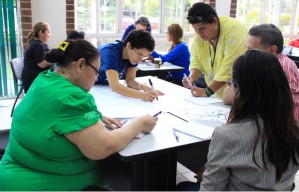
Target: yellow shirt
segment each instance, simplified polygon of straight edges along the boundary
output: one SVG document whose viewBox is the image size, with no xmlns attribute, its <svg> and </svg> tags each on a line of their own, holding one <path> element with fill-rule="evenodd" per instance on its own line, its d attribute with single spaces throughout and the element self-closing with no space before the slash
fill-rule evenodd
<svg viewBox="0 0 299 192">
<path fill-rule="evenodd" d="M 216 53 L 213 68 L 212 68 L 211 64 L 214 57 L 214 51 L 213 47 L 209 41 L 205 41 L 201 39 L 199 35 L 195 34 L 193 42 L 190 49 L 191 51 L 190 70 L 197 69 L 201 71 L 205 76 L 205 80 L 208 86 L 213 80 L 219 82 L 226 82 L 231 79 L 232 73 L 232 66 L 235 60 L 246 51 L 245 41 L 247 37 L 248 31 L 245 25 L 239 21 L 233 18 L 225 16 L 219 17 L 220 23 L 220 33 L 216 50 Z M 216 92 L 215 95 L 218 98 L 222 98 L 224 86 Z"/>
</svg>

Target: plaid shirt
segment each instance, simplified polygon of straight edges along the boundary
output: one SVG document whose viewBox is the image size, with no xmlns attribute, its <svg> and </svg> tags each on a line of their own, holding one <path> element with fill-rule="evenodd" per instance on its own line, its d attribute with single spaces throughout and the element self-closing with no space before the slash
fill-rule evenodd
<svg viewBox="0 0 299 192">
<path fill-rule="evenodd" d="M 299 121 L 299 74 L 298 69 L 295 63 L 289 58 L 284 54 L 280 54 L 278 57 L 279 60 L 287 77 L 290 88 L 292 93 L 294 104 L 294 112 L 295 116 Z"/>
</svg>

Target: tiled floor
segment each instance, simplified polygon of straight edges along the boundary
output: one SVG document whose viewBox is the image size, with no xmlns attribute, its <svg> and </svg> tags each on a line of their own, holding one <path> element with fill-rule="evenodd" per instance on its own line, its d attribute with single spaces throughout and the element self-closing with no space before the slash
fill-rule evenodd
<svg viewBox="0 0 299 192">
<path fill-rule="evenodd" d="M 11 119 L 10 115 L 14 100 L 1 100 L 0 98 L 0 129 L 9 129 L 10 127 Z M 195 173 L 192 172 L 188 169 L 179 163 L 177 163 L 177 177 L 176 182 L 179 183 L 183 181 L 191 181 L 195 182 L 197 181 L 194 177 Z M 299 191 L 299 171 L 298 171 L 295 178 L 295 182 L 296 186 L 294 191 Z"/>
</svg>

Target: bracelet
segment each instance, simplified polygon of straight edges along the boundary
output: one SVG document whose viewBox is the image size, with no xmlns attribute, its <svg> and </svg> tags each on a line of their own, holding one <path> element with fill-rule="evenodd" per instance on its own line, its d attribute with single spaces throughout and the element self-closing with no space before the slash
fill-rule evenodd
<svg viewBox="0 0 299 192">
<path fill-rule="evenodd" d="M 214 91 L 213 91 L 208 87 L 205 88 L 211 93 L 212 96 L 214 93 Z"/>
<path fill-rule="evenodd" d="M 204 89 L 207 95 L 207 97 L 209 97 L 213 95 L 215 93 L 208 87 Z"/>
</svg>

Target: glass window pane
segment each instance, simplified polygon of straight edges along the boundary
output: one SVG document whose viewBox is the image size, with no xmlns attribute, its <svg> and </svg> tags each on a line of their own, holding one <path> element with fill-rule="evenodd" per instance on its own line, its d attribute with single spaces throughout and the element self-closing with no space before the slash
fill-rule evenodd
<svg viewBox="0 0 299 192">
<path fill-rule="evenodd" d="M 122 28 L 123 32 L 124 32 L 128 25 L 133 24 L 137 18 L 138 19 L 141 15 L 142 16 L 148 17 L 151 24 L 152 33 L 159 32 L 160 28 L 160 22 L 159 18 L 160 14 L 160 0 L 123 0 L 123 21 Z"/>
<path fill-rule="evenodd" d="M 99 9 L 99 32 L 117 32 L 117 10 L 116 5 L 117 1 L 113 0 L 100 0 Z"/>
<path fill-rule="evenodd" d="M 94 12 L 93 10 L 92 12 L 92 7 L 95 7 L 95 3 L 91 3 L 94 1 L 81 0 L 77 0 L 76 9 L 76 19 L 77 29 L 80 30 L 87 32 L 94 33 L 96 32 L 96 28 L 92 28 L 92 20 Z"/>
</svg>

